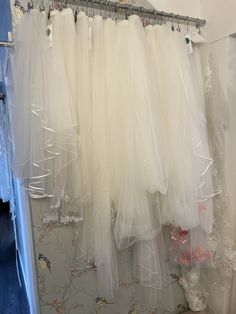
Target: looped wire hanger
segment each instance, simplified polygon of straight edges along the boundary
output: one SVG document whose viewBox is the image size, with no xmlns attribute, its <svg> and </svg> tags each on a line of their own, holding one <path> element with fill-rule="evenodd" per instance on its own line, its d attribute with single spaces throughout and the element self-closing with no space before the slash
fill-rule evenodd
<svg viewBox="0 0 236 314">
<path fill-rule="evenodd" d="M 140 18 L 142 21 L 143 26 L 144 28 L 147 24 L 147 20 L 146 22 L 147 16 L 146 14 L 145 16 L 145 11 L 143 7 L 140 7 L 139 9 L 139 13 L 141 14 L 138 14 Z"/>
<path fill-rule="evenodd" d="M 164 11 L 161 11 L 160 20 L 160 25 L 165 24 L 164 13 Z M 156 21 L 157 23 L 157 20 Z"/>
<path fill-rule="evenodd" d="M 108 11 L 110 10 L 106 10 L 104 11 L 102 16 L 106 19 L 108 18 Z"/>
<path fill-rule="evenodd" d="M 157 24 L 156 12 L 157 11 L 153 10 L 153 22 L 154 20 Z"/>
<path fill-rule="evenodd" d="M 21 13 L 26 13 L 26 11 L 22 4 L 21 4 L 20 0 L 15 0 L 14 5 L 14 6 L 18 8 L 23 12 Z"/>
<path fill-rule="evenodd" d="M 27 5 L 28 12 L 33 9 L 34 9 L 34 7 L 33 0 L 30 0 Z"/>
<path fill-rule="evenodd" d="M 118 16 L 118 5 L 116 1 L 115 6 L 115 10 L 114 8 L 115 14 L 115 19 L 117 22 Z"/>
<path fill-rule="evenodd" d="M 153 20 L 153 24 L 157 24 L 158 22 L 158 20 L 157 15 L 155 10 L 153 10 L 153 17 L 154 15 Z"/>
<path fill-rule="evenodd" d="M 146 14 L 144 11 L 145 22 L 145 26 L 147 26 L 149 23 L 148 24 L 149 18 L 147 11 Z"/>
<path fill-rule="evenodd" d="M 123 3 L 123 0 L 116 2 L 105 0 L 50 0 L 50 6 L 47 5 L 47 7 L 57 10 L 62 10 L 61 6 L 65 3 L 65 6 L 69 4 L 75 6 L 82 8 L 86 12 L 90 15 L 98 13 L 100 10 L 102 16 L 110 17 L 110 16 L 116 20 L 122 17 L 126 18 L 134 12 L 136 14 L 140 16 L 145 25 L 148 24 L 155 24 L 153 23 L 162 24 L 170 21 L 172 31 L 180 31 L 180 24 L 187 24 L 187 30 L 189 25 L 194 25 L 200 31 L 200 27 L 203 27 L 205 25 L 206 21 L 202 19 L 184 16 L 166 12 L 153 10 L 138 7 L 127 3 Z M 42 1 L 40 8 L 43 12 L 44 8 L 44 0 L 40 0 L 39 3 Z M 32 1 L 33 0 L 29 0 L 29 8 L 33 8 Z M 75 10 L 77 9 L 74 7 L 74 14 L 76 15 Z M 17 4 L 19 0 L 16 0 L 15 3 Z M 92 11 L 88 10 L 92 7 Z"/>
<path fill-rule="evenodd" d="M 78 0 L 76 0 L 74 5 L 73 8 L 74 19 L 75 23 L 77 22 L 78 12 Z"/>
<path fill-rule="evenodd" d="M 108 10 L 108 17 L 111 18 L 112 18 L 112 14 L 111 10 Z M 109 1 L 106 1 L 106 5 L 110 5 L 107 3 Z"/>
<path fill-rule="evenodd" d="M 172 12 L 172 16 L 171 29 L 173 31 L 175 31 L 174 20 L 174 15 Z"/>
<path fill-rule="evenodd" d="M 117 13 L 117 20 L 121 20 L 119 19 L 122 18 L 123 14 L 125 18 L 126 15 L 124 11 L 123 13 L 123 8 L 118 9 L 120 8 L 118 8 Z"/>
<path fill-rule="evenodd" d="M 186 29 L 188 33 L 189 30 L 189 17 L 187 15 L 187 20 Z"/>
<path fill-rule="evenodd" d="M 201 34 L 200 24 L 200 20 L 201 19 L 197 18 L 196 23 L 196 29 L 198 30 L 198 34 Z"/>
<path fill-rule="evenodd" d="M 89 11 L 88 0 L 86 0 L 86 15 L 89 16 Z"/>
<path fill-rule="evenodd" d="M 181 32 L 181 30 L 179 22 L 179 16 L 178 14 L 177 21 L 177 30 L 176 28 L 177 32 Z"/>
<path fill-rule="evenodd" d="M 41 1 L 41 5 L 40 3 L 39 8 L 40 12 L 42 12 L 46 10 L 45 8 L 44 1 Z"/>
</svg>

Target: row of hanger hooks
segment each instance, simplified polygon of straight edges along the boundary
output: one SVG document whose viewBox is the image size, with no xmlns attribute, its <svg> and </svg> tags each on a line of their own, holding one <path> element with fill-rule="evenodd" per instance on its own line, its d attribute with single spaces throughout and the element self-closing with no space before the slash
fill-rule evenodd
<svg viewBox="0 0 236 314">
<path fill-rule="evenodd" d="M 40 11 L 48 11 L 48 16 L 50 19 L 50 12 L 53 10 L 57 10 L 61 11 L 65 8 L 70 7 L 73 9 L 75 17 L 75 22 L 77 19 L 78 11 L 82 10 L 90 16 L 97 14 L 99 14 L 106 18 L 108 17 L 116 19 L 128 18 L 128 16 L 135 14 L 140 16 L 142 20 L 144 25 L 153 24 L 163 24 L 168 22 L 171 23 L 171 27 L 172 31 L 180 32 L 181 30 L 180 24 L 184 24 L 188 30 L 190 26 L 195 26 L 198 30 L 205 25 L 206 21 L 201 19 L 172 13 L 168 13 L 164 11 L 159 11 L 135 6 L 122 2 L 115 2 L 104 0 L 60 0 L 62 1 L 54 0 L 46 3 L 42 0 L 38 6 Z M 33 0 L 30 0 L 28 3 L 27 10 L 21 5 L 20 0 L 15 0 L 15 6 L 18 6 L 24 13 L 34 8 Z"/>
<path fill-rule="evenodd" d="M 136 14 L 141 18 L 144 26 L 158 24 L 164 24 L 168 22 L 171 24 L 171 30 L 174 31 L 181 32 L 180 24 L 185 25 L 187 32 L 190 26 L 195 26 L 200 34 L 200 28 L 206 24 L 206 21 L 198 18 L 189 17 L 167 12 L 148 9 L 141 7 L 133 6 L 129 4 L 118 2 L 113 2 L 105 0 L 64 0 L 59 1 L 57 0 L 49 1 L 45 4 L 44 0 L 42 0 L 38 6 L 40 11 L 44 11 L 48 13 L 48 18 L 50 18 L 50 14 L 52 10 L 57 10 L 61 11 L 65 8 L 70 7 L 73 9 L 75 19 L 75 23 L 77 20 L 77 16 L 79 11 L 83 11 L 89 16 L 100 15 L 106 18 L 111 18 L 117 20 L 128 18 L 128 16 Z M 21 10 L 24 14 L 35 8 L 33 1 L 34 0 L 30 0 L 27 5 L 27 9 L 21 4 L 20 0 L 15 0 L 14 6 Z M 14 43 L 11 41 L 0 41 L 0 47 L 10 48 L 14 47 Z"/>
</svg>

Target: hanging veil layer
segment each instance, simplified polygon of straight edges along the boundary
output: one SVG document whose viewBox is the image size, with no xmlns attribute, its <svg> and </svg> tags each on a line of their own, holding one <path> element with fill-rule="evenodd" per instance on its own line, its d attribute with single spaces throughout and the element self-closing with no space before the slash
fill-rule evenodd
<svg viewBox="0 0 236 314">
<path fill-rule="evenodd" d="M 52 198 L 52 207 L 59 207 L 61 200 L 65 195 L 66 177 L 66 166 L 77 156 L 76 135 L 76 119 L 72 96 L 66 74 L 66 68 L 63 58 L 62 43 L 64 39 L 61 31 L 66 17 L 55 11 L 51 20 L 53 30 L 53 45 L 46 36 L 46 14 L 33 10 L 30 15 L 23 17 L 16 34 L 16 49 L 14 55 L 14 64 L 13 71 L 16 84 L 14 100 L 14 110 L 12 110 L 11 121 L 14 145 L 13 164 L 13 168 L 16 174 L 19 178 L 28 180 L 28 188 L 32 197 L 37 198 L 48 196 Z M 24 80 L 20 79 L 23 75 Z"/>
<path fill-rule="evenodd" d="M 43 115 L 47 107 L 47 101 L 45 104 L 44 97 L 45 94 L 44 85 L 49 77 L 41 71 L 44 58 L 47 58 L 43 52 L 44 47 L 41 43 L 41 39 L 46 35 L 41 33 L 46 21 L 43 16 L 37 12 L 33 12 L 28 16 L 23 16 L 16 33 L 15 38 L 16 46 L 14 54 L 14 60 L 20 60 L 20 62 L 15 61 L 13 65 L 13 70 L 15 82 L 15 96 L 13 104 L 14 108 L 12 110 L 11 123 L 14 147 L 13 162 L 13 168 L 17 176 L 21 178 L 35 178 L 36 181 L 38 177 L 43 177 L 49 174 L 50 170 L 47 171 L 42 165 L 44 156 L 43 151 L 44 149 L 42 141 L 43 134 L 42 125 L 46 119 Z M 40 183 L 36 182 L 39 191 L 44 188 L 43 184 L 40 180 Z M 37 40 L 35 35 L 32 29 L 38 30 L 39 40 Z M 41 165 L 35 165 L 38 160 Z M 31 130 L 33 134 L 31 137 Z M 31 143 L 33 146 L 31 150 Z"/>
<path fill-rule="evenodd" d="M 234 272 L 236 268 L 235 234 L 234 186 L 235 178 L 233 169 L 234 165 L 235 147 L 234 143 L 235 135 L 235 51 L 235 38 L 227 38 L 211 46 L 205 55 L 205 59 L 209 59 L 209 65 L 207 69 L 207 80 L 206 89 L 208 130 L 212 153 L 217 174 L 217 180 L 222 192 L 214 200 L 214 211 L 215 221 L 213 231 L 209 238 L 210 247 L 212 248 L 213 256 L 211 263 L 212 267 L 203 269 L 199 281 L 202 292 L 208 291 L 204 294 L 206 303 L 211 313 L 219 314 L 233 314 L 235 311 L 235 276 Z M 222 82 L 222 78 L 220 75 L 220 68 L 226 66 L 227 73 L 226 77 L 226 90 Z M 218 47 L 225 47 L 226 55 L 221 54 L 223 50 Z"/>
<path fill-rule="evenodd" d="M 143 240 L 150 240 L 154 238 L 160 228 L 160 222 L 155 211 L 149 203 L 149 195 L 159 191 L 164 193 L 165 189 L 161 165 L 160 149 L 158 146 L 158 141 L 152 116 L 152 111 L 153 102 L 158 100 L 153 97 L 150 81 L 148 74 L 148 60 L 145 54 L 146 43 L 145 34 L 140 21 L 137 16 L 131 16 L 128 21 L 122 21 L 117 24 L 117 39 L 114 59 L 119 69 L 115 68 L 115 82 L 116 90 L 112 121 L 113 125 L 111 132 L 119 130 L 118 137 L 112 141 L 112 144 L 116 143 L 117 147 L 116 157 L 118 168 L 117 172 L 120 180 L 118 193 L 116 218 L 115 222 L 114 231 L 116 242 L 118 248 L 126 248 L 138 241 Z"/>
<path fill-rule="evenodd" d="M 212 198 L 214 195 L 214 190 L 212 182 L 212 160 L 210 156 L 207 139 L 206 121 L 204 115 L 204 94 L 195 87 L 193 83 L 192 66 L 190 62 L 182 35 L 170 32 L 167 26 L 155 27 L 147 26 L 146 31 L 156 68 L 157 75 L 160 86 L 160 96 L 163 106 L 162 110 L 165 121 L 166 152 L 168 175 L 168 186 L 167 195 L 162 198 L 162 212 L 163 222 L 175 225 L 187 230 L 201 225 L 206 232 L 211 232 L 213 223 L 212 206 Z M 203 203 L 204 210 L 204 216 L 199 209 Z M 172 69 L 168 71 L 163 70 L 167 68 Z M 199 92 L 202 98 L 198 96 Z"/>
<path fill-rule="evenodd" d="M 92 141 L 93 145 L 92 166 L 92 174 L 93 180 L 92 189 L 93 209 L 94 213 L 93 217 L 92 228 L 94 236 L 94 244 L 95 258 L 97 269 L 98 281 L 100 285 L 100 292 L 107 297 L 113 297 L 113 289 L 118 289 L 118 278 L 116 256 L 111 222 L 111 205 L 109 181 L 108 153 L 107 150 L 107 128 L 106 113 L 108 104 L 106 97 L 106 53 L 112 48 L 113 40 L 114 25 L 112 21 L 107 20 L 105 24 L 101 16 L 96 16 L 93 21 L 92 26 L 93 37 L 92 40 L 92 84 Z"/>
</svg>

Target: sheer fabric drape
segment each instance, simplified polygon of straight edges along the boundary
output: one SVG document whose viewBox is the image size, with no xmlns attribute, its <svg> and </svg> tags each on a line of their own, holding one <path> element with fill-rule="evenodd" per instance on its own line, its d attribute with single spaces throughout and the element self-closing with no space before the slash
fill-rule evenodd
<svg viewBox="0 0 236 314">
<path fill-rule="evenodd" d="M 208 308 L 209 313 L 220 314 L 230 314 L 235 312 L 235 278 L 236 262 L 235 239 L 235 181 L 234 170 L 235 148 L 235 63 L 235 38 L 226 38 L 210 46 L 201 48 L 201 57 L 205 71 L 206 103 L 206 113 L 210 148 L 212 153 L 215 172 L 213 179 L 215 183 L 222 192 L 215 197 L 213 202 L 214 208 L 214 223 L 212 232 L 208 237 L 208 242 L 211 249 L 212 257 L 210 263 L 210 267 L 187 269 L 183 269 L 182 283 L 185 288 L 187 298 L 189 302 L 191 309 L 196 311 Z"/>
<path fill-rule="evenodd" d="M 52 10 L 49 21 L 44 12 L 33 10 L 23 17 L 16 29 L 15 39 L 16 47 L 13 55 L 15 96 L 11 109 L 12 132 L 14 145 L 13 168 L 16 176 L 24 180 L 32 198 L 50 198 L 50 212 L 78 216 L 82 222 L 77 227 L 77 262 L 84 260 L 85 268 L 93 262 L 97 269 L 98 295 L 111 300 L 119 286 L 117 251 L 133 248 L 134 254 L 134 275 L 148 301 L 164 310 L 175 311 L 170 273 L 166 260 L 191 268 L 209 264 L 210 248 L 207 240 L 214 226 L 213 196 L 219 193 L 219 188 L 213 177 L 213 161 L 209 150 L 203 83 L 200 61 L 199 48 L 195 47 L 193 55 L 189 55 L 183 34 L 171 31 L 168 25 L 144 27 L 139 17 L 131 16 L 125 20 L 115 22 L 109 18 L 105 20 L 101 16 L 89 17 L 80 11 L 75 24 L 72 10 L 67 8 L 61 12 Z M 171 225 L 171 247 L 166 248 L 163 241 L 162 225 Z"/>
</svg>

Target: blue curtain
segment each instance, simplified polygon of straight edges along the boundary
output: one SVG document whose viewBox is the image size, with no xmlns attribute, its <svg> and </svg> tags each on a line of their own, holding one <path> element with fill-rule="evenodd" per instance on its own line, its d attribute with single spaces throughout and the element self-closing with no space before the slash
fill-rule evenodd
<svg viewBox="0 0 236 314">
<path fill-rule="evenodd" d="M 12 32 L 11 19 L 10 4 L 10 0 L 0 0 L 0 40 L 8 40 L 8 32 Z"/>
</svg>

